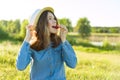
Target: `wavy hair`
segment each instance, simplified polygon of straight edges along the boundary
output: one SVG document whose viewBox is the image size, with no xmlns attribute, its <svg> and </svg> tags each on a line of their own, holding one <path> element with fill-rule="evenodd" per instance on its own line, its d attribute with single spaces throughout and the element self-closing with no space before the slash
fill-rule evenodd
<svg viewBox="0 0 120 80">
<path fill-rule="evenodd" d="M 56 34 L 50 33 L 47 24 L 48 26 L 48 22 L 47 18 L 48 12 L 51 12 L 54 16 L 57 23 L 58 25 L 58 21 L 56 17 L 53 12 L 46 10 L 48 11 L 44 11 L 39 18 L 39 19 L 35 28 L 36 32 L 37 32 L 36 37 L 37 35 L 37 41 L 29 47 L 31 47 L 31 48 L 37 51 L 42 50 L 48 47 L 52 41 L 52 47 L 54 48 L 58 46 L 61 42 L 61 38 Z"/>
</svg>

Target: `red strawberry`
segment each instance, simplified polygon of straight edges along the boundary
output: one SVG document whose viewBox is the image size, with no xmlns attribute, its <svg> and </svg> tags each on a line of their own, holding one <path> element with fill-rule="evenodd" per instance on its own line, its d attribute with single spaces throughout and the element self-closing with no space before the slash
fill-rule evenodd
<svg viewBox="0 0 120 80">
<path fill-rule="evenodd" d="M 51 26 L 56 29 L 60 28 L 60 26 L 56 25 L 57 26 Z"/>
</svg>

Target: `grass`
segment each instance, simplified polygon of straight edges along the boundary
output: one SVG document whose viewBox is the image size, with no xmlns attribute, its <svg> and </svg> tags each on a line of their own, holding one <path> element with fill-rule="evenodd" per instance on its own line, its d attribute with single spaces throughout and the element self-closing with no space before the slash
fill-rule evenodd
<svg viewBox="0 0 120 80">
<path fill-rule="evenodd" d="M 76 53 L 77 57 L 78 60 L 77 65 L 75 69 L 71 69 L 66 66 L 66 72 L 67 80 L 119 80 L 120 78 L 120 55 L 116 54 L 101 54 L 97 53 L 95 54 L 91 52 L 92 53 L 89 53 L 81 52 L 81 49 L 78 48 L 78 46 L 73 46 L 74 49 Z M 6 41 L 2 41 L 0 44 L 0 80 L 29 80 L 29 73 L 30 65 L 25 71 L 21 71 L 23 72 L 17 70 L 15 65 L 16 63 L 16 58 L 18 54 L 19 49 L 21 45 L 21 42 Z"/>
<path fill-rule="evenodd" d="M 92 33 L 92 35 L 96 36 L 100 36 L 98 37 L 102 36 L 105 37 L 103 36 L 112 37 L 120 37 L 120 34 L 118 33 Z"/>
<path fill-rule="evenodd" d="M 106 54 L 116 54 L 120 55 L 120 49 L 119 51 L 118 47 L 115 47 L 111 46 L 107 47 L 93 46 L 92 45 L 90 46 L 91 45 L 87 46 L 82 46 L 84 45 L 76 46 L 77 45 L 73 46 L 75 50 L 79 50 L 83 52 L 91 53 L 95 52 L 93 53 Z"/>
<path fill-rule="evenodd" d="M 20 46 L 20 43 L 16 45 L 16 43 L 8 41 L 3 41 L 5 42 L 0 43 L 0 53 L 1 51 L 0 56 L 0 80 L 29 80 L 29 71 L 28 73 L 29 69 L 28 71 L 29 66 L 25 71 L 21 72 L 16 69 L 16 58 L 18 54 L 17 54 L 19 50 Z"/>
<path fill-rule="evenodd" d="M 107 44 L 103 47 L 96 46 L 92 45 L 86 40 L 83 41 L 77 33 L 71 33 L 68 35 L 68 39 L 72 41 L 74 50 L 75 50 L 77 57 L 77 61 L 78 59 L 77 65 L 75 69 L 67 68 L 69 67 L 65 66 L 66 70 L 66 74 L 67 80 L 119 80 L 120 78 L 120 49 L 120 45 L 118 44 L 117 50 L 116 48 L 112 46 Z M 16 59 L 18 54 L 19 48 L 20 50 L 21 43 L 22 42 L 18 41 L 10 36 L 6 35 L 4 39 L 4 37 L 0 39 L 0 80 L 29 80 L 29 78 L 30 66 L 27 67 L 26 70 L 22 71 L 18 71 L 16 68 Z M 101 35 L 99 34 L 95 34 L 99 36 Z M 115 34 L 115 36 L 119 36 L 116 34 Z M 112 35 L 113 36 L 114 38 L 114 35 Z M 102 35 L 104 35 L 103 33 Z M 9 37 L 6 37 L 7 36 Z"/>
<path fill-rule="evenodd" d="M 78 50 L 76 50 L 76 52 L 78 59 L 78 63 L 76 69 L 73 69 L 73 70 L 69 68 L 68 68 L 66 73 L 68 74 L 67 80 L 119 80 L 120 78 L 120 56 L 111 54 L 98 54 L 100 53 L 96 54 L 92 53 L 90 54 L 82 52 L 81 52 Z"/>
<path fill-rule="evenodd" d="M 67 37 L 67 38 L 76 50 L 79 50 L 84 52 L 93 53 L 91 52 L 97 53 L 101 53 L 106 54 L 104 53 L 109 54 L 107 53 L 112 54 L 120 54 L 120 40 L 119 42 L 120 37 L 119 34 L 111 34 L 112 36 L 111 38 L 110 34 L 106 34 L 104 33 L 100 35 L 99 33 L 93 33 L 90 38 L 93 37 L 95 38 L 91 39 L 82 39 L 78 33 L 69 33 Z M 95 45 L 92 44 L 90 43 L 94 41 L 103 42 L 103 45 L 101 46 L 97 45 L 99 46 Z M 116 45 L 113 45 L 110 43 L 115 42 Z M 109 37 L 105 37 L 108 35 L 109 35 Z M 117 36 L 117 37 L 114 36 L 118 35 Z M 100 37 L 101 35 L 102 37 L 103 38 Z M 111 40 L 112 38 L 112 42 Z"/>
</svg>

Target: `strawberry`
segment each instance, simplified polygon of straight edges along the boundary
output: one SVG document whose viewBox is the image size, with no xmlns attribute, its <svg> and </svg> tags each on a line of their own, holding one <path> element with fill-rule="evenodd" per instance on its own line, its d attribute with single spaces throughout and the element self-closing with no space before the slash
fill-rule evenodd
<svg viewBox="0 0 120 80">
<path fill-rule="evenodd" d="M 58 26 L 51 26 L 56 29 L 60 28 L 60 26 L 56 25 Z"/>
</svg>

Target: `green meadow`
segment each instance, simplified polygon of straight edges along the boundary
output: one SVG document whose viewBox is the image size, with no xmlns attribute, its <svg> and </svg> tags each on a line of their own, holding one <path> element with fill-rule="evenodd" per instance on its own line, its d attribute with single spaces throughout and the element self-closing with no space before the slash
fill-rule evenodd
<svg viewBox="0 0 120 80">
<path fill-rule="evenodd" d="M 65 66 L 66 70 L 66 74 L 67 80 L 120 80 L 120 45 L 118 40 L 117 41 L 113 41 L 117 43 L 116 46 L 112 46 L 109 41 L 111 40 L 109 35 L 105 34 L 100 35 L 101 34 L 93 34 L 92 38 L 89 39 L 92 40 L 93 40 L 93 37 L 97 37 L 97 40 L 99 35 L 100 36 L 102 36 L 102 38 L 104 37 L 106 39 L 105 37 L 107 37 L 107 41 L 103 44 L 105 46 L 96 46 L 89 43 L 89 41 L 80 39 L 80 36 L 77 34 L 70 33 L 67 38 L 71 43 L 76 53 L 78 62 L 77 61 L 77 65 L 75 69 L 67 68 L 69 67 Z M 1 39 L 0 42 L 0 80 L 29 80 L 30 65 L 25 69 L 27 70 L 22 71 L 18 71 L 16 68 L 16 60 L 18 53 L 19 50 L 22 42 L 14 39 L 9 38 L 7 39 Z M 114 36 L 115 38 L 114 40 L 118 39 L 120 37 L 119 35 L 112 35 L 112 40 Z M 102 39 L 99 39 L 100 40 L 101 40 L 105 41 Z M 115 37 L 117 36 L 117 38 Z"/>
</svg>

